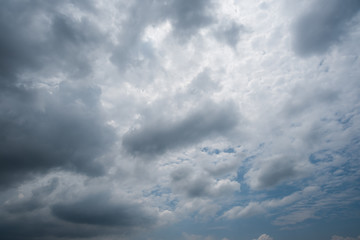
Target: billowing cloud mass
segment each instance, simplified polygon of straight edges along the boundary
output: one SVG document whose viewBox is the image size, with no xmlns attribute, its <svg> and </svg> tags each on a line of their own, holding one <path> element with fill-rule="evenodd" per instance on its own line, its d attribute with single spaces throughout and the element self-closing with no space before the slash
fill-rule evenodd
<svg viewBox="0 0 360 240">
<path fill-rule="evenodd" d="M 0 13 L 0 240 L 146 239 L 271 240 L 299 239 L 334 240 L 354 240 L 359 238 L 360 124 L 360 2 L 356 0 L 275 1 L 193 0 L 138 0 L 134 1 L 112 0 L 90 1 L 2 0 Z"/>
</svg>

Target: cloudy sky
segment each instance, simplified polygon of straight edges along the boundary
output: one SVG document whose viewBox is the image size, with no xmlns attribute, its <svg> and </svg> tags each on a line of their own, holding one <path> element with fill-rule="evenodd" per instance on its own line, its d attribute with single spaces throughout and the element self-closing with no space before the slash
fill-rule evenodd
<svg viewBox="0 0 360 240">
<path fill-rule="evenodd" d="M 95 1 L 1 0 L 0 14 L 0 235 L 3 240 L 77 240 L 85 239 L 118 240 L 356 240 L 360 238 L 360 0 L 111 0 Z"/>
</svg>

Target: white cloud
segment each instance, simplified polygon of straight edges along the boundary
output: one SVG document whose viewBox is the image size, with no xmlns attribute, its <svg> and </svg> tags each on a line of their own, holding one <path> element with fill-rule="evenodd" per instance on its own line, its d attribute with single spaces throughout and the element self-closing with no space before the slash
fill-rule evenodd
<svg viewBox="0 0 360 240">
<path fill-rule="evenodd" d="M 256 239 L 257 240 L 273 240 L 273 238 L 266 234 L 263 234 Z"/>
</svg>

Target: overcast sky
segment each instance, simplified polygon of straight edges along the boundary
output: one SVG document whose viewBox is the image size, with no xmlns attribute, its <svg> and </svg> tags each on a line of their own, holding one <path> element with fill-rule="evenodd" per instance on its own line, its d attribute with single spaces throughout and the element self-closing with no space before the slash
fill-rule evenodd
<svg viewBox="0 0 360 240">
<path fill-rule="evenodd" d="M 0 238 L 6 240 L 231 240 L 360 240 L 360 0 L 109 0 L 97 1 L 1 0 L 0 13 Z"/>
</svg>

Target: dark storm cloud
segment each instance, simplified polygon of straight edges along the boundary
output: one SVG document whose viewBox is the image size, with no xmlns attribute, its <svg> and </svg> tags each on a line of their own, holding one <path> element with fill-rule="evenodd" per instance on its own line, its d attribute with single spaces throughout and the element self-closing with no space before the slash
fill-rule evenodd
<svg viewBox="0 0 360 240">
<path fill-rule="evenodd" d="M 0 96 L 1 101 L 0 108 L 0 142 L 2 147 L 0 151 L 0 186 L 10 186 L 11 183 L 19 181 L 38 173 L 45 173 L 51 170 L 64 169 L 87 174 L 93 176 L 101 175 L 105 169 L 95 159 L 104 153 L 113 140 L 113 135 L 111 131 L 103 122 L 97 102 L 100 92 L 97 88 L 74 86 L 62 83 L 57 91 L 51 94 L 44 92 L 35 92 L 24 90 L 18 90 L 18 94 L 3 92 Z"/>
<path fill-rule="evenodd" d="M 145 227 L 155 223 L 156 219 L 144 210 L 140 205 L 129 203 L 111 203 L 109 200 L 109 194 L 98 194 L 87 196 L 79 201 L 71 203 L 59 204 L 54 205 L 51 209 L 53 215 L 62 220 L 73 223 L 106 226 L 135 227 Z"/>
<path fill-rule="evenodd" d="M 31 198 L 12 201 L 3 205 L 0 211 L 0 227 L 1 239 L 33 239 L 84 238 L 95 237 L 99 238 L 110 235 L 123 236 L 151 227 L 157 224 L 157 213 L 146 209 L 142 204 L 121 200 L 110 201 L 112 195 L 107 192 L 99 192 L 88 195 L 79 196 L 71 201 L 54 203 L 53 197 L 57 195 L 51 195 L 58 186 L 57 179 L 53 179 L 49 183 L 34 190 Z M 62 198 L 70 197 L 65 194 Z M 57 196 L 56 199 L 61 199 Z"/>
<path fill-rule="evenodd" d="M 58 178 L 53 178 L 47 185 L 43 186 L 40 187 L 33 190 L 31 198 L 27 199 L 26 198 L 9 203 L 4 205 L 3 208 L 8 212 L 12 214 L 19 214 L 24 213 L 31 212 L 44 207 L 46 206 L 44 199 L 49 195 L 58 187 L 59 183 L 59 182 Z"/>
<path fill-rule="evenodd" d="M 316 54 L 323 54 L 333 45 L 340 41 L 342 36 L 348 32 L 351 27 L 349 21 L 360 11 L 360 1 L 356 0 L 318 0 L 313 2 L 309 10 L 296 21 L 294 27 L 294 49 L 296 53 L 302 56 L 306 56 Z"/>
<path fill-rule="evenodd" d="M 82 82 L 82 78 L 88 75 L 92 71 L 87 55 L 97 44 L 101 34 L 86 18 L 77 21 L 71 16 L 60 13 L 62 4 L 71 2 L 25 1 L 2 1 L 2 6 L 0 10 L 0 87 L 0 187 L 9 187 L 16 183 L 40 173 L 45 173 L 50 170 L 63 169 L 79 172 L 94 176 L 103 174 L 103 167 L 94 160 L 103 154 L 112 140 L 111 130 L 106 127 L 101 116 L 101 108 L 99 104 L 99 98 L 101 93 L 99 88 Z M 53 83 L 46 83 L 47 79 L 58 76 L 77 77 L 77 82 L 63 81 L 58 87 L 51 90 L 40 88 L 40 84 L 51 87 Z"/>
<path fill-rule="evenodd" d="M 100 226 L 81 224 L 74 224 L 60 221 L 46 215 L 37 212 L 31 215 L 26 215 L 19 217 L 12 217 L 0 219 L 0 224 L 1 240 L 25 240 L 29 239 L 33 240 L 46 239 L 83 239 L 92 238 L 101 239 L 105 236 L 115 236 L 120 237 L 129 234 L 130 229 L 118 228 L 113 228 L 106 226 Z"/>
<path fill-rule="evenodd" d="M 13 219 L 0 219 L 0 225 L 1 239 L 6 240 L 25 240 L 29 239 L 33 240 L 44 239 L 74 239 L 96 237 L 103 235 L 107 235 L 116 232 L 114 231 L 104 230 L 94 227 L 90 228 L 86 226 L 73 225 L 65 224 L 61 224 L 53 221 L 45 216 L 38 215 L 36 216 L 30 216 L 32 217 L 25 216 L 21 218 Z"/>
<path fill-rule="evenodd" d="M 144 125 L 138 129 L 132 130 L 125 134 L 123 141 L 123 145 L 128 152 L 132 154 L 146 154 L 162 154 L 168 150 L 191 145 L 192 144 L 197 143 L 208 137 L 214 137 L 226 135 L 230 131 L 238 124 L 238 116 L 236 107 L 232 104 L 228 103 L 220 105 L 211 102 L 207 102 L 207 105 L 202 106 L 196 111 L 190 114 L 183 119 L 175 122 L 159 122 L 149 125 Z"/>
</svg>

